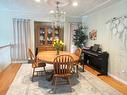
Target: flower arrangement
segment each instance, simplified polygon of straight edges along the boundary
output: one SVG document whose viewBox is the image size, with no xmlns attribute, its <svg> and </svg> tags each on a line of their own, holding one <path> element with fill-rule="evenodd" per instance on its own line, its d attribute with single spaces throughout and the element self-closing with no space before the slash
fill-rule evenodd
<svg viewBox="0 0 127 95">
<path fill-rule="evenodd" d="M 63 48 L 64 44 L 62 41 L 63 40 L 55 39 L 54 38 L 53 44 L 53 48 L 54 46 L 57 51 L 57 54 L 59 54 L 59 51 Z"/>
</svg>

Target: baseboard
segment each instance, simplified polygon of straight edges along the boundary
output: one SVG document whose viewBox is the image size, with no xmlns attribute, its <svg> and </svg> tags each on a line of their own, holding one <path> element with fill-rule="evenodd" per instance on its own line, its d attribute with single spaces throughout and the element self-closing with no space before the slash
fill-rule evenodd
<svg viewBox="0 0 127 95">
<path fill-rule="evenodd" d="M 0 76 L 8 69 L 11 64 L 8 64 L 5 68 L 0 70 Z"/>
<path fill-rule="evenodd" d="M 116 76 L 109 73 L 108 74 L 108 75 L 117 80 L 121 82 L 122 82 L 122 83 L 127 85 L 127 82 L 117 77 Z"/>
<path fill-rule="evenodd" d="M 0 72 L 2 72 L 11 64 L 9 63 L 7 64 L 0 64 Z"/>
<path fill-rule="evenodd" d="M 2 75 L 2 71 L 0 69 L 0 77 Z"/>
<path fill-rule="evenodd" d="M 10 63 L 28 63 L 28 60 L 24 61 L 13 61 Z"/>
</svg>

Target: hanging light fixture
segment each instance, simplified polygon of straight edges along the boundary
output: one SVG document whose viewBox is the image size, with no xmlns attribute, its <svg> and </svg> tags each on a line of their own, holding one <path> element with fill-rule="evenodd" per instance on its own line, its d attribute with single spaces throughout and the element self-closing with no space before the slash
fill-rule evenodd
<svg viewBox="0 0 127 95">
<path fill-rule="evenodd" d="M 51 16 L 52 24 L 53 27 L 58 28 L 58 27 L 61 28 L 64 26 L 65 18 L 65 14 L 67 13 L 59 9 L 61 8 L 59 6 L 61 2 L 60 1 L 56 1 L 56 10 L 55 11 L 51 10 L 50 12 Z"/>
</svg>

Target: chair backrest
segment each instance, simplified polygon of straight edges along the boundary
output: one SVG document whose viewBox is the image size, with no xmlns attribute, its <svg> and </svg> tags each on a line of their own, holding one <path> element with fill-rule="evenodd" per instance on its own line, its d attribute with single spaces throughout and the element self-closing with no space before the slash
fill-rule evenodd
<svg viewBox="0 0 127 95">
<path fill-rule="evenodd" d="M 81 48 L 77 48 L 75 52 L 75 55 L 79 57 L 80 57 L 82 50 Z"/>
<path fill-rule="evenodd" d="M 54 60 L 54 64 L 53 62 L 54 68 L 54 74 L 64 74 L 71 73 L 72 67 L 74 60 L 72 56 L 68 55 L 61 55 L 57 56 Z"/>
<path fill-rule="evenodd" d="M 28 52 L 29 56 L 32 61 L 33 59 L 34 61 L 35 57 L 31 49 L 29 47 Z"/>
</svg>

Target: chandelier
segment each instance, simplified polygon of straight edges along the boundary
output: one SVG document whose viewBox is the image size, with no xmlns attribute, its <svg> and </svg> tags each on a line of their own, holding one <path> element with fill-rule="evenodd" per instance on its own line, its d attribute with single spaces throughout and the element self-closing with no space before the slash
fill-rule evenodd
<svg viewBox="0 0 127 95">
<path fill-rule="evenodd" d="M 60 1 L 56 1 L 56 9 L 57 10 L 53 11 L 54 10 L 50 11 L 51 16 L 52 24 L 53 27 L 58 28 L 58 27 L 61 28 L 64 26 L 65 18 L 65 14 L 67 13 L 59 9 L 61 8 L 59 6 L 61 2 Z"/>
</svg>

